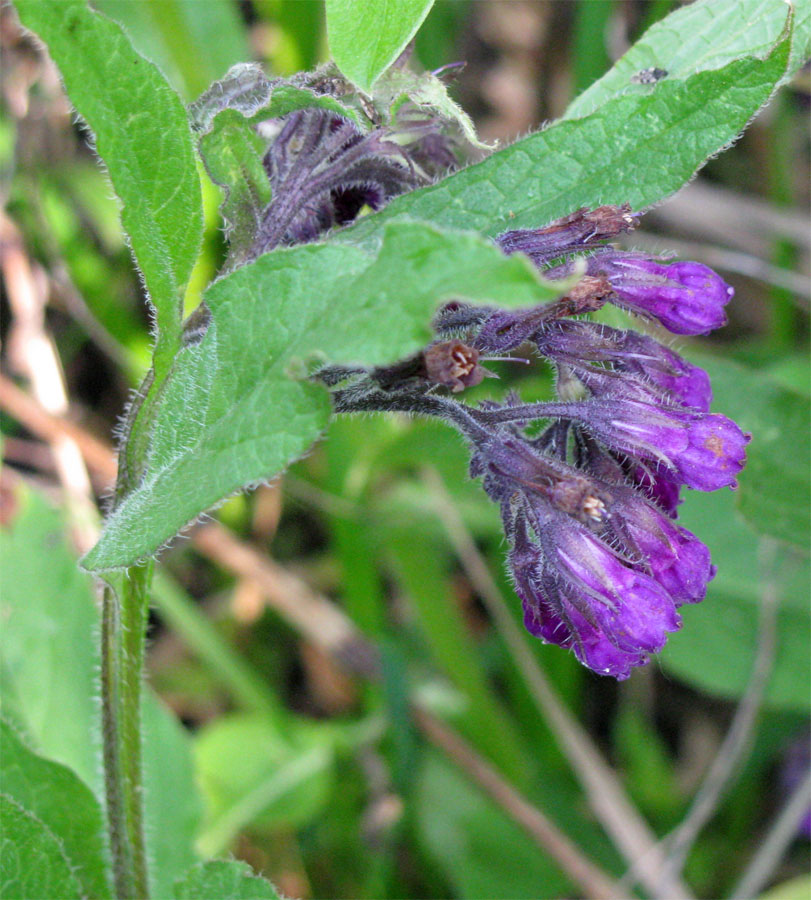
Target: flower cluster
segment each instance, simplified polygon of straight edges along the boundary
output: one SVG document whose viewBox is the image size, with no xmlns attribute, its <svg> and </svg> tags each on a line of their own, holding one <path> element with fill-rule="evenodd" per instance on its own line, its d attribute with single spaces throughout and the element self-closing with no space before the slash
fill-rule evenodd
<svg viewBox="0 0 811 900">
<path fill-rule="evenodd" d="M 581 317 L 609 302 L 660 323 L 676 334 L 703 334 L 721 325 L 732 290 L 710 269 L 696 262 L 667 262 L 613 249 L 600 242 L 633 228 L 637 219 L 628 207 L 609 206 L 578 211 L 539 230 L 506 232 L 496 240 L 505 253 L 524 252 L 552 279 L 568 277 L 577 265 L 587 273 L 568 293 L 552 303 L 517 311 L 446 303 L 433 322 L 437 340 L 422 353 L 389 367 L 324 370 L 323 381 L 338 388 L 333 394 L 336 411 L 395 410 L 442 417 L 465 434 L 472 447 L 471 475 L 482 478 L 486 494 L 499 505 L 509 545 L 509 566 L 530 633 L 572 650 L 593 671 L 622 679 L 664 646 L 668 633 L 680 628 L 679 606 L 702 601 L 714 571 L 706 545 L 675 521 L 681 486 L 706 491 L 736 484 L 749 438 L 727 417 L 709 412 L 712 393 L 707 374 L 652 337 L 595 323 Z M 555 367 L 557 400 L 526 405 L 513 393 L 502 403 L 464 404 L 451 397 L 489 374 L 480 362 L 528 346 Z M 548 422 L 539 433 L 537 421 Z"/>
<path fill-rule="evenodd" d="M 387 367 L 327 366 L 316 376 L 332 389 L 336 412 L 397 411 L 441 417 L 464 433 L 472 448 L 471 472 L 500 509 L 509 545 L 509 566 L 530 633 L 570 649 L 593 671 L 622 679 L 664 646 L 668 634 L 680 626 L 679 606 L 701 601 L 714 571 L 707 547 L 675 521 L 682 486 L 705 491 L 736 485 L 748 439 L 733 421 L 709 411 L 712 394 L 707 374 L 652 337 L 599 324 L 583 317 L 609 302 L 655 322 L 677 335 L 702 335 L 722 325 L 732 290 L 713 270 L 695 262 L 672 262 L 614 248 L 605 242 L 634 228 L 638 217 L 627 205 L 580 209 L 539 229 L 507 231 L 495 240 L 505 254 L 525 253 L 549 280 L 565 279 L 566 289 L 556 301 L 520 311 L 447 303 L 434 318 L 435 341 L 421 352 Z M 331 227 L 352 221 L 364 205 L 377 210 L 393 196 L 416 187 L 455 164 L 440 118 L 405 117 L 405 134 L 380 126 L 363 135 L 350 121 L 324 109 L 304 109 L 281 119 L 264 160 L 273 198 L 261 219 L 252 250 L 254 256 L 278 245 L 312 241 Z M 491 374 L 482 363 L 514 352 L 528 347 L 555 368 L 557 397 L 554 402 L 525 404 L 513 393 L 502 403 L 465 404 L 456 397 Z M 572 274 L 584 273 L 571 288 Z"/>
</svg>

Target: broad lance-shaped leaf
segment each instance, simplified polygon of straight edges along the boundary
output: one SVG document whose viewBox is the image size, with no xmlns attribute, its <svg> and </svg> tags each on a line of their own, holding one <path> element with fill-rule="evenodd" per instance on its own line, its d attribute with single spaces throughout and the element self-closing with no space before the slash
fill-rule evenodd
<svg viewBox="0 0 811 900">
<path fill-rule="evenodd" d="M 82 561 L 89 570 L 122 567 L 153 553 L 184 525 L 234 491 L 274 475 L 306 451 L 329 421 L 330 405 L 326 391 L 311 382 L 293 379 L 311 358 L 378 365 L 412 353 L 430 340 L 429 318 L 439 302 L 453 297 L 508 306 L 525 306 L 552 299 L 561 288 L 542 282 L 525 257 L 505 257 L 492 243 L 472 234 L 442 232 L 421 224 L 399 224 L 388 229 L 376 256 L 347 245 L 319 244 L 277 250 L 215 282 L 204 296 L 213 320 L 201 341 L 181 351 L 156 416 L 145 478 L 108 519 L 100 542 Z"/>
<path fill-rule="evenodd" d="M 765 57 L 784 31 L 789 10 L 786 0 L 700 0 L 679 9 L 653 25 L 616 63 L 612 68 L 571 103 L 563 118 L 570 119 L 588 115 L 608 100 L 622 94 L 644 94 L 653 91 L 654 87 L 631 83 L 631 78 L 643 69 L 660 68 L 666 72 L 665 78 L 682 80 L 700 71 L 718 69 L 744 56 Z M 810 53 L 811 3 L 797 4 L 793 28 L 791 56 L 787 74 L 791 74 L 804 63 Z"/>
<path fill-rule="evenodd" d="M 430 221 L 442 227 L 468 229 L 494 235 L 508 229 L 540 226 L 579 207 L 628 202 L 638 210 L 660 201 L 687 183 L 706 160 L 739 135 L 753 115 L 766 103 L 786 69 L 790 44 L 788 36 L 778 43 L 764 60 L 746 57 L 717 70 L 697 73 L 683 81 L 666 79 L 658 84 L 655 91 L 612 98 L 586 118 L 560 121 L 429 187 L 398 197 L 381 211 L 334 235 L 335 241 L 363 244 L 378 242 L 385 223 L 404 218 Z"/>
<path fill-rule="evenodd" d="M 89 898 L 104 898 L 110 895 L 108 868 L 102 839 L 103 819 L 100 806 L 89 787 L 80 780 L 75 773 L 66 767 L 33 753 L 7 722 L 0 720 L 0 791 L 38 819 L 60 842 L 65 856 L 82 888 L 82 895 Z"/>
<path fill-rule="evenodd" d="M 355 0 L 326 0 L 327 33 L 331 55 L 343 73 L 368 95 L 377 78 L 396 60 L 416 33 L 433 5 L 433 0 L 365 0 L 361 5 Z"/>
<path fill-rule="evenodd" d="M 202 863 L 189 870 L 174 886 L 173 896 L 174 900 L 280 900 L 279 895 L 270 882 L 254 874 L 246 863 L 233 860 L 226 861 L 216 860 Z"/>
<path fill-rule="evenodd" d="M 202 201 L 191 136 L 183 104 L 154 65 L 136 53 L 120 25 L 90 10 L 85 0 L 61 0 L 47 3 L 36 0 L 15 0 L 21 21 L 45 42 L 62 75 L 69 98 L 94 135 L 97 152 L 105 164 L 114 189 L 122 203 L 121 220 L 154 307 L 158 332 L 154 363 L 158 377 L 168 368 L 180 341 L 183 290 L 196 259 L 202 238 Z"/>
<path fill-rule="evenodd" d="M 84 896 L 79 882 L 71 867 L 59 839 L 43 822 L 17 802 L 4 794 L 0 794 L 0 894 L 5 898 L 59 898 L 63 900 L 79 900 Z"/>
</svg>

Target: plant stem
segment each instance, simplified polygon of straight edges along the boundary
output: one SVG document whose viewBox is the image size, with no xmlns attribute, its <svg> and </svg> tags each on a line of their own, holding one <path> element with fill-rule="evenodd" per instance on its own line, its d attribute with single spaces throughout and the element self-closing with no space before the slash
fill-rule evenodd
<svg viewBox="0 0 811 900">
<path fill-rule="evenodd" d="M 153 566 L 133 567 L 120 582 L 118 591 L 108 582 L 103 595 L 101 672 L 102 690 L 102 727 L 104 772 L 108 822 L 117 900 L 147 900 L 149 893 L 143 821 L 143 799 L 141 749 L 140 706 L 146 618 L 148 607 L 147 594 Z"/>
<path fill-rule="evenodd" d="M 101 634 L 102 644 L 101 653 L 102 731 L 104 777 L 109 840 L 112 859 L 116 898 L 126 898 L 134 895 L 134 880 L 132 876 L 132 866 L 126 834 L 126 820 L 124 810 L 124 791 L 119 742 L 119 658 L 116 647 L 116 639 L 120 631 L 118 598 L 113 587 L 109 583 L 104 586 Z"/>
</svg>

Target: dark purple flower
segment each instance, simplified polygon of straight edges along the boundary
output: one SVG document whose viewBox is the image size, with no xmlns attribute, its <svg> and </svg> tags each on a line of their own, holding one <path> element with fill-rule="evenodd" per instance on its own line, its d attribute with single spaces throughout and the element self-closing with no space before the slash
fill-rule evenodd
<svg viewBox="0 0 811 900">
<path fill-rule="evenodd" d="M 667 590 L 677 606 L 701 601 L 705 596 L 707 584 L 715 575 L 708 548 L 689 531 L 676 525 L 632 489 L 615 487 L 611 507 L 612 517 L 617 521 L 620 540 L 624 537 L 644 558 L 651 575 Z"/>
<path fill-rule="evenodd" d="M 648 499 L 664 511 L 672 518 L 676 518 L 678 505 L 682 502 L 680 495 L 680 483 L 673 478 L 667 468 L 660 463 L 641 465 L 632 462 L 627 468 L 629 481 Z"/>
<path fill-rule="evenodd" d="M 734 290 L 711 269 L 699 263 L 686 261 L 664 264 L 638 254 L 615 251 L 597 252 L 588 262 L 588 274 L 599 274 L 607 277 L 615 293 L 611 300 L 617 305 L 642 315 L 655 318 L 673 333 L 687 335 L 705 334 L 726 324 L 724 306 L 733 298 Z"/>
<path fill-rule="evenodd" d="M 745 447 L 749 439 L 734 422 L 722 415 L 699 413 L 673 407 L 664 407 L 633 399 L 617 398 L 595 398 L 584 403 L 571 405 L 580 408 L 577 418 L 611 448 L 639 458 L 662 463 L 673 476 L 689 487 L 706 491 L 736 485 L 735 479 L 745 463 Z"/>
<path fill-rule="evenodd" d="M 628 677 L 632 667 L 645 664 L 649 653 L 659 652 L 665 644 L 667 632 L 677 630 L 681 623 L 673 599 L 654 578 L 625 564 L 607 547 L 584 527 L 551 510 L 542 511 L 535 508 L 532 522 L 533 540 L 525 517 L 519 513 L 513 527 L 513 545 L 510 555 L 510 565 L 517 591 L 523 602 L 526 626 L 531 633 L 547 641 L 571 648 L 580 661 L 597 672 L 623 679 Z"/>
<path fill-rule="evenodd" d="M 291 113 L 282 120 L 279 132 L 270 145 L 263 161 L 271 184 L 272 200 L 263 213 L 251 252 L 254 257 L 281 244 L 296 244 L 311 241 L 334 225 L 345 224 L 353 219 L 365 204 L 376 210 L 394 196 L 426 183 L 428 179 L 416 169 L 405 150 L 380 128 L 363 135 L 353 122 L 333 113 L 317 109 L 305 109 Z"/>
<path fill-rule="evenodd" d="M 622 352 L 615 364 L 620 370 L 632 372 L 651 381 L 664 391 L 670 401 L 704 412 L 709 412 L 712 396 L 712 391 L 709 376 L 703 369 L 690 363 L 681 356 L 650 337 L 631 331 L 625 331 Z"/>
</svg>

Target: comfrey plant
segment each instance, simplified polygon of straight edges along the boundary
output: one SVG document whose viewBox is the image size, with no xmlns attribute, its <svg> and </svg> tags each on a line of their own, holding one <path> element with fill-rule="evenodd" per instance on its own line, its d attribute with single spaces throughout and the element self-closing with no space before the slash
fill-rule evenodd
<svg viewBox="0 0 811 900">
<path fill-rule="evenodd" d="M 471 476 L 482 478 L 485 491 L 499 505 L 509 546 L 509 567 L 524 608 L 526 629 L 543 640 L 572 648 L 578 659 L 594 671 L 621 679 L 665 645 L 666 635 L 680 626 L 679 606 L 701 601 L 714 571 L 707 547 L 675 521 L 681 486 L 707 491 L 736 484 L 749 439 L 731 419 L 709 412 L 711 390 L 708 375 L 653 338 L 575 317 L 611 302 L 657 321 L 679 334 L 704 334 L 725 322 L 723 308 L 734 292 L 713 271 L 698 263 L 669 263 L 604 247 L 599 242 L 632 228 L 637 220 L 628 207 L 606 206 L 590 211 L 583 208 L 538 230 L 508 231 L 495 240 L 505 253 L 524 252 L 550 277 L 560 278 L 579 267 L 587 272 L 556 301 L 517 311 L 447 303 L 433 322 L 438 340 L 406 363 L 364 370 L 327 367 L 318 376 L 334 388 L 336 411 L 394 410 L 439 417 L 458 429 L 472 445 Z M 469 406 L 447 395 L 479 383 L 487 373 L 480 361 L 517 350 L 527 344 L 555 369 L 558 402 L 525 404 L 513 393 L 503 402 Z M 537 437 L 529 437 L 526 428 L 541 418 L 549 422 Z"/>
<path fill-rule="evenodd" d="M 475 136 L 468 117 L 449 98 L 442 73 L 411 74 L 402 56 L 431 3 L 371 3 L 329 0 L 326 9 L 333 64 L 289 79 L 268 78 L 257 64 L 237 65 L 187 107 L 156 66 L 135 51 L 124 29 L 80 0 L 13 0 L 22 24 L 44 41 L 120 200 L 121 221 L 150 306 L 154 341 L 151 364 L 121 426 L 117 484 L 99 540 L 80 564 L 103 581 L 99 648 L 105 830 L 89 825 L 81 839 L 61 813 L 79 801 L 55 776 L 48 790 L 25 791 L 19 804 L 40 804 L 25 821 L 14 850 L 35 860 L 27 870 L 62 874 L 58 896 L 274 896 L 269 885 L 245 884 L 245 871 L 232 861 L 191 868 L 191 838 L 177 857 L 154 849 L 187 826 L 144 827 L 165 788 L 142 766 L 141 700 L 150 587 L 155 557 L 180 531 L 233 494 L 278 475 L 325 433 L 333 414 L 392 411 L 439 418 L 460 431 L 471 448 L 471 472 L 500 509 L 509 546 L 508 563 L 532 634 L 567 647 L 595 672 L 623 678 L 662 647 L 684 604 L 700 601 L 714 572 L 706 546 L 677 522 L 680 490 L 735 486 L 748 438 L 733 421 L 711 412 L 707 374 L 650 336 L 597 323 L 588 317 L 609 302 L 682 335 L 705 334 L 722 325 L 732 289 L 702 264 L 656 259 L 610 246 L 646 210 L 682 187 L 708 159 L 736 138 L 784 80 L 804 63 L 808 29 L 782 0 L 746 0 L 698 1 L 673 13 L 572 104 L 560 120 L 466 167 L 459 166 Z M 459 397 L 488 376 L 487 360 L 530 354 L 554 368 L 557 397 L 548 403 L 524 403 L 517 394 L 474 406 Z M 203 176 L 221 191 L 227 254 L 219 274 L 205 287 Z M 768 533 L 793 539 L 794 497 Z M 88 785 L 78 784 L 91 815 L 81 821 L 101 821 L 102 806 Z M 54 829 L 53 841 L 32 842 L 30 829 L 41 820 Z M 38 864 L 50 846 L 53 869 Z M 42 895 L 38 882 L 19 895 Z M 685 40 L 674 57 L 674 34 Z M 757 521 L 757 496 L 747 514 Z"/>
</svg>

